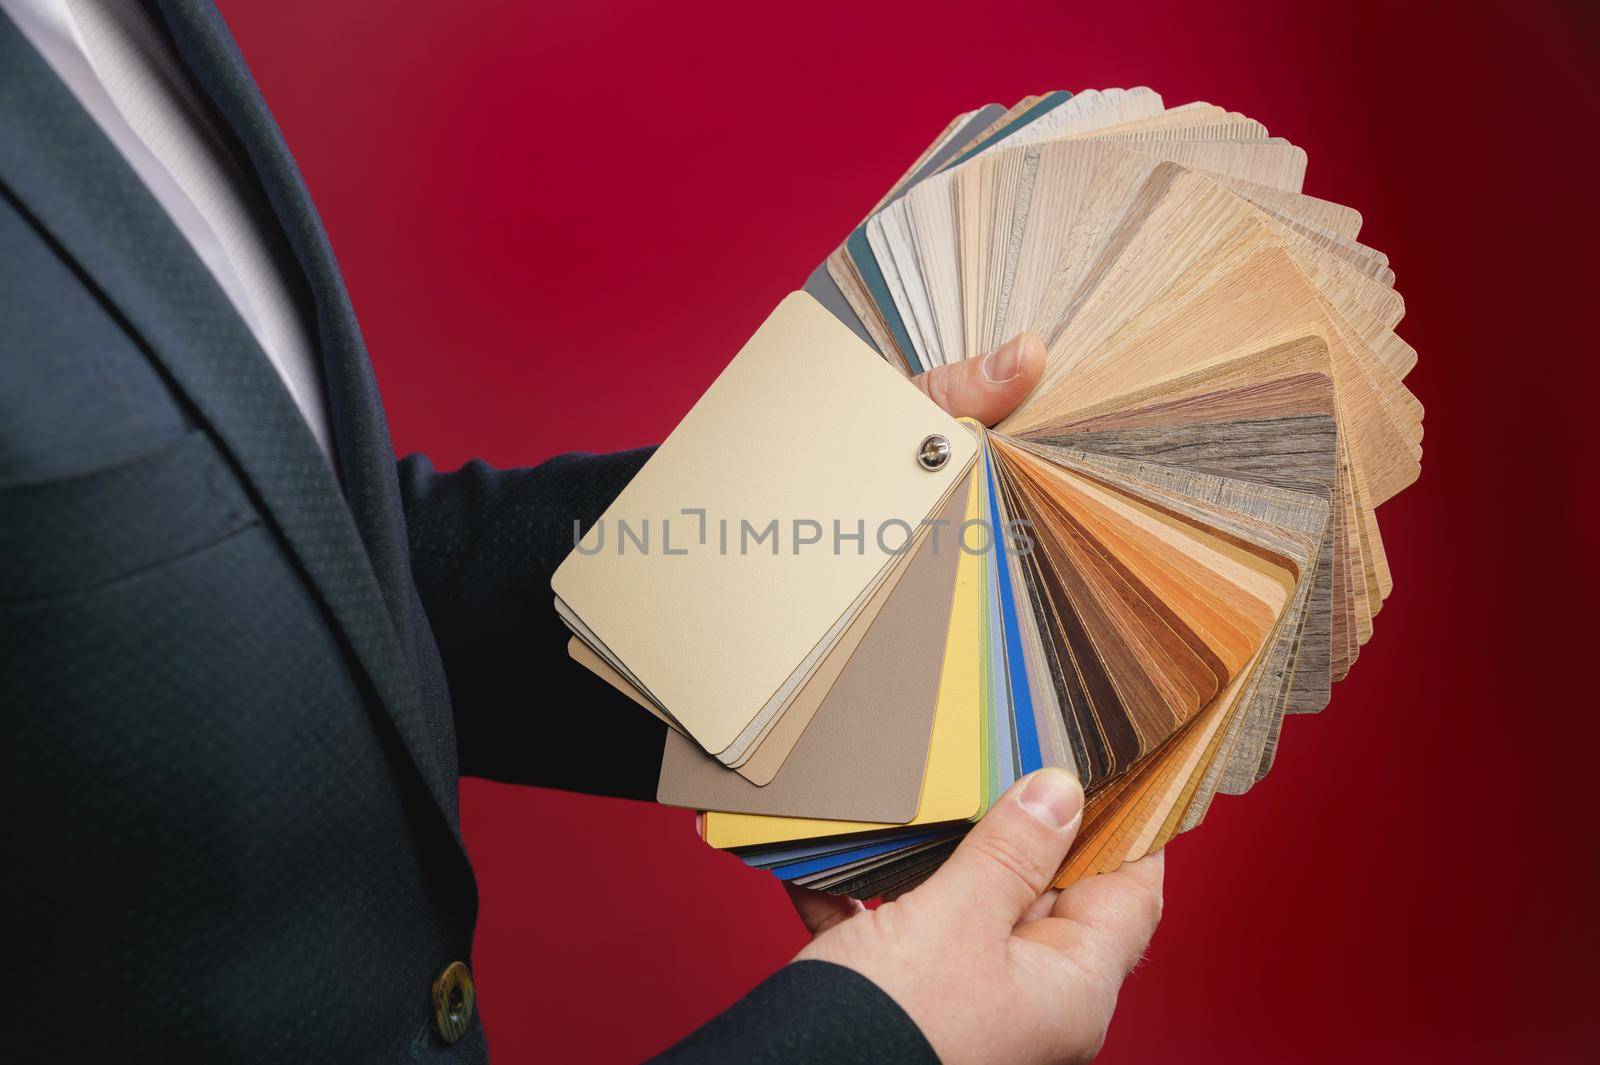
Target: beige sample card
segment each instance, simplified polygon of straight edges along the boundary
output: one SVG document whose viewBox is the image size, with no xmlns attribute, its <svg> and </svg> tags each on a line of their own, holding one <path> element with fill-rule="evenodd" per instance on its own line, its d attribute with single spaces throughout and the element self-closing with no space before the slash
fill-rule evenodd
<svg viewBox="0 0 1600 1065">
<path fill-rule="evenodd" d="M 657 704 L 709 753 L 733 761 L 757 718 L 888 567 L 915 527 L 945 500 L 971 464 L 977 447 L 968 432 L 887 366 L 810 297 L 797 292 L 784 300 L 559 569 L 551 585 L 562 604 Z M 951 455 L 939 469 L 924 469 L 917 458 L 928 437 L 942 437 Z M 656 533 L 655 549 L 647 553 L 633 536 Z M 705 543 L 699 542 L 701 512 L 705 517 Z"/>
</svg>

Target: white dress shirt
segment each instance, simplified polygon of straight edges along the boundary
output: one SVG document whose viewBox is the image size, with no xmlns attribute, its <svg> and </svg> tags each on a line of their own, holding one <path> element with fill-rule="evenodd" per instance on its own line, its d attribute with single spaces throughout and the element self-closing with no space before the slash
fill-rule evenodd
<svg viewBox="0 0 1600 1065">
<path fill-rule="evenodd" d="M 245 174 L 208 107 L 153 15 L 137 0 L 0 0 L 0 5 L 85 108 L 169 216 L 210 271 L 279 374 L 326 457 L 335 467 L 321 366 L 315 340 L 257 219 L 271 218 L 271 212 Z"/>
</svg>

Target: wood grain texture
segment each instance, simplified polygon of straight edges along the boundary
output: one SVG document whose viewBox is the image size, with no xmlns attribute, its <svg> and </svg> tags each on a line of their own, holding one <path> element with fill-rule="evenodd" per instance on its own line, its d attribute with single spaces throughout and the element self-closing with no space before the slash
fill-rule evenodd
<svg viewBox="0 0 1600 1065">
<path fill-rule="evenodd" d="M 1042 383 L 988 438 L 996 514 L 1028 524 L 1033 549 L 1002 559 L 1016 605 L 1015 626 L 986 631 L 1005 673 L 993 691 L 1029 701 L 1043 761 L 1075 768 L 1089 795 L 1082 832 L 1056 882 L 1063 885 L 1143 855 L 1201 823 L 1215 795 L 1247 792 L 1271 768 L 1287 716 L 1322 710 L 1356 661 L 1393 586 L 1376 510 L 1420 475 L 1424 409 L 1403 383 L 1418 355 L 1396 332 L 1405 310 L 1388 256 L 1361 241 L 1358 211 L 1302 193 L 1306 154 L 1253 119 L 1202 101 L 1170 107 L 1146 88 L 1041 95 L 1020 102 L 938 166 L 911 169 L 827 263 L 832 276 L 887 359 L 909 373 L 977 356 L 1024 330 L 1044 339 L 1048 356 Z M 848 863 L 807 878 L 813 886 L 859 894 L 905 890 L 934 870 L 955 841 L 941 837 Z"/>
</svg>

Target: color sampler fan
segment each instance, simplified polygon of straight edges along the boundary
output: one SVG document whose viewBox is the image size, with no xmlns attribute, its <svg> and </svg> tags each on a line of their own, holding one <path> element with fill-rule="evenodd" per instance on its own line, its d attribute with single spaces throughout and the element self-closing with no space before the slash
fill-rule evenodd
<svg viewBox="0 0 1600 1065">
<path fill-rule="evenodd" d="M 776 310 L 558 570 L 553 585 L 575 658 L 671 726 L 657 798 L 699 810 L 703 839 L 789 881 L 862 897 L 900 892 L 928 876 L 1013 780 L 1046 764 L 1073 768 L 1089 796 L 1082 830 L 1057 879 L 1058 886 L 1140 857 L 1201 822 L 1216 793 L 1242 794 L 1269 771 L 1285 715 L 1320 711 L 1366 641 L 1392 583 L 1374 510 L 1419 476 L 1422 407 L 1401 382 L 1417 357 L 1393 331 L 1403 311 L 1385 255 L 1358 242 L 1355 210 L 1300 194 L 1306 153 L 1245 116 L 1200 102 L 1169 109 L 1149 88 L 1047 94 L 958 116 L 827 262 Z M 951 419 L 906 382 L 906 375 L 981 354 L 1028 330 L 1047 346 L 1045 377 L 1029 398 L 993 430 Z"/>
</svg>

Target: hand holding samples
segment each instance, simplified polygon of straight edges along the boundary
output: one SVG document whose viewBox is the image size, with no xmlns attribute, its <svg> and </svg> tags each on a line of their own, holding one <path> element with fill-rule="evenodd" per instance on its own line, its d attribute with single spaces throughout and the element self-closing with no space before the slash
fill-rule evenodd
<svg viewBox="0 0 1600 1065">
<path fill-rule="evenodd" d="M 1088 795 L 1081 826 L 1051 882 L 1061 887 L 1137 860 L 1202 820 L 1214 794 L 1243 792 L 1269 771 L 1286 715 L 1320 710 L 1354 661 L 1391 586 L 1375 509 L 1419 475 L 1422 409 L 1403 383 L 1416 353 L 1392 332 L 1404 310 L 1384 255 L 1359 243 L 1356 211 L 1300 194 L 1306 153 L 1246 117 L 1203 102 L 1169 108 L 1148 88 L 1051 94 L 959 116 L 800 292 L 781 304 L 557 572 L 553 585 L 575 657 L 671 726 L 657 798 L 699 810 L 704 839 L 796 885 L 858 897 L 900 894 L 931 876 L 1014 781 L 1045 766 L 1068 768 Z M 1016 396 L 1002 387 L 1012 360 L 1041 366 L 1017 377 Z"/>
</svg>

